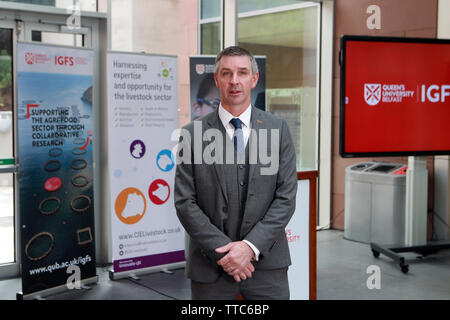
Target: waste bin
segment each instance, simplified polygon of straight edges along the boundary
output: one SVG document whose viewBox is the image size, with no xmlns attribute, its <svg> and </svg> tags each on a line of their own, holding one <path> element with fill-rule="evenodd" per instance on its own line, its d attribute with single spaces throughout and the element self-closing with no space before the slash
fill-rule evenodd
<svg viewBox="0 0 450 320">
<path fill-rule="evenodd" d="M 405 241 L 405 208 L 406 186 L 406 174 L 407 166 L 402 164 L 379 162 L 366 162 L 353 165 L 346 168 L 345 181 L 345 221 L 344 238 L 360 242 L 367 243 L 374 242 L 380 244 L 387 244 L 404 245 Z"/>
</svg>

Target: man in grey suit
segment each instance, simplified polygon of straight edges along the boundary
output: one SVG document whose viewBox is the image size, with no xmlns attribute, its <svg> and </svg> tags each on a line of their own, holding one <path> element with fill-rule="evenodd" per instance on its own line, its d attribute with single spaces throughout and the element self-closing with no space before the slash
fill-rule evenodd
<svg viewBox="0 0 450 320">
<path fill-rule="evenodd" d="M 284 120 L 251 106 L 251 90 L 256 86 L 259 75 L 255 59 L 247 50 L 237 47 L 228 47 L 216 56 L 215 82 L 220 91 L 221 103 L 217 110 L 187 125 L 181 130 L 177 161 L 174 196 L 177 214 L 190 239 L 187 254 L 186 274 L 191 280 L 192 299 L 236 299 L 239 293 L 246 299 L 289 299 L 289 290 L 287 271 L 291 262 L 285 229 L 294 211 L 297 186 L 296 161 L 295 151 L 288 127 Z"/>
</svg>

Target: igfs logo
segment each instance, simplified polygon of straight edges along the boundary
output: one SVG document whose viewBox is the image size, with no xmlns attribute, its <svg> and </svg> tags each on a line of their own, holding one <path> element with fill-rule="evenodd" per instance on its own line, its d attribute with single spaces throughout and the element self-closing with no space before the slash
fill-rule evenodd
<svg viewBox="0 0 450 320">
<path fill-rule="evenodd" d="M 379 103 L 381 99 L 381 84 L 364 84 L 364 96 L 365 102 L 369 105 L 373 106 Z"/>
<path fill-rule="evenodd" d="M 73 57 L 65 56 L 55 56 L 55 63 L 56 65 L 69 66 L 74 66 L 74 59 Z"/>
<path fill-rule="evenodd" d="M 29 52 L 25 53 L 25 59 L 26 63 L 31 65 L 32 64 L 34 63 L 34 57 L 33 53 Z"/>
<path fill-rule="evenodd" d="M 426 85 L 421 85 L 421 102 L 425 102 L 429 101 L 430 102 L 435 103 L 439 102 L 444 103 L 446 102 L 446 97 L 450 97 L 450 85 L 441 85 L 433 84 L 429 86 L 428 85 L 428 89 Z"/>
</svg>

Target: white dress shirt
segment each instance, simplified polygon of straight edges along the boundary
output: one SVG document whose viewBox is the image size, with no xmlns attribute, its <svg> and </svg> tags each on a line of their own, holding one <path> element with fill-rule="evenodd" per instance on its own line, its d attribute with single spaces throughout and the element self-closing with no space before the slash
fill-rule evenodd
<svg viewBox="0 0 450 320">
<path fill-rule="evenodd" d="M 234 134 L 235 128 L 230 122 L 233 118 L 239 118 L 242 123 L 242 129 L 244 140 L 244 146 L 247 144 L 250 133 L 251 125 L 250 118 L 251 120 L 251 106 L 248 107 L 242 114 L 237 117 L 234 116 L 222 107 L 221 103 L 218 110 L 219 117 L 227 132 L 228 136 L 232 139 Z"/>
<path fill-rule="evenodd" d="M 235 128 L 230 122 L 233 118 L 239 118 L 242 123 L 242 129 L 244 140 L 244 146 L 246 146 L 249 138 L 251 127 L 251 121 L 250 123 L 251 115 L 251 104 L 240 116 L 236 117 L 223 108 L 222 104 L 220 104 L 218 110 L 218 114 L 221 121 L 224 126 L 228 136 L 232 139 L 234 134 Z M 260 252 L 251 242 L 247 240 L 242 240 L 248 244 L 253 251 L 255 256 L 255 260 L 258 261 L 259 256 Z"/>
</svg>

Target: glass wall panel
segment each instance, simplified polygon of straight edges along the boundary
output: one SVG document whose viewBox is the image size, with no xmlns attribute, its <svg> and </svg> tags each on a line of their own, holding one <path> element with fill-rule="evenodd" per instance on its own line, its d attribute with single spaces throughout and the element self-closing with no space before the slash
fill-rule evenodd
<svg viewBox="0 0 450 320">
<path fill-rule="evenodd" d="M 97 11 L 97 0 L 1 0 L 1 2 L 11 2 L 29 4 L 39 5 L 52 6 L 52 7 L 68 9 L 70 8 L 79 7 L 83 11 Z"/>
<path fill-rule="evenodd" d="M 201 54 L 217 54 L 220 50 L 220 28 L 220 22 L 216 22 L 214 23 L 206 23 L 200 25 L 201 31 Z"/>
<path fill-rule="evenodd" d="M 178 83 L 179 125 L 183 126 L 189 122 L 191 118 L 190 112 L 191 108 L 190 97 L 189 56 L 194 55 L 199 55 L 201 46 L 200 40 L 201 28 L 198 22 L 206 22 L 203 31 L 206 35 L 203 42 L 204 51 L 210 52 L 218 48 L 220 29 L 220 25 L 217 18 L 204 21 L 200 20 L 200 0 L 110 0 L 111 47 L 112 50 L 174 55 L 178 56 Z"/>
<path fill-rule="evenodd" d="M 298 4 L 306 1 L 302 0 L 279 0 L 275 1 L 271 0 L 237 0 L 238 8 L 238 13 L 250 12 L 251 11 L 266 9 L 283 6 L 287 5 Z"/>
<path fill-rule="evenodd" d="M 0 28 L 0 159 L 4 159 L 13 158 L 13 88 L 12 65 L 12 30 L 8 29 Z"/>
<path fill-rule="evenodd" d="M 55 1 L 57 0 L 2 0 L 2 2 L 7 2 L 24 3 L 29 4 L 42 5 L 55 6 Z"/>
<path fill-rule="evenodd" d="M 201 13 L 200 15 L 200 19 L 204 19 L 220 17 L 221 15 L 221 0 L 200 0 L 200 9 Z"/>
<path fill-rule="evenodd" d="M 12 29 L 0 28 L 0 168 L 14 164 L 13 139 L 13 96 L 12 57 Z M 0 264 L 15 262 L 14 230 L 14 208 L 13 173 L 0 173 Z"/>
<path fill-rule="evenodd" d="M 297 171 L 317 170 L 318 118 L 317 83 L 319 6 L 316 6 L 242 18 L 238 19 L 238 39 L 239 45 L 246 48 L 255 55 L 263 55 L 267 57 L 266 64 L 266 110 L 287 120 L 295 145 L 297 156 Z"/>
</svg>

